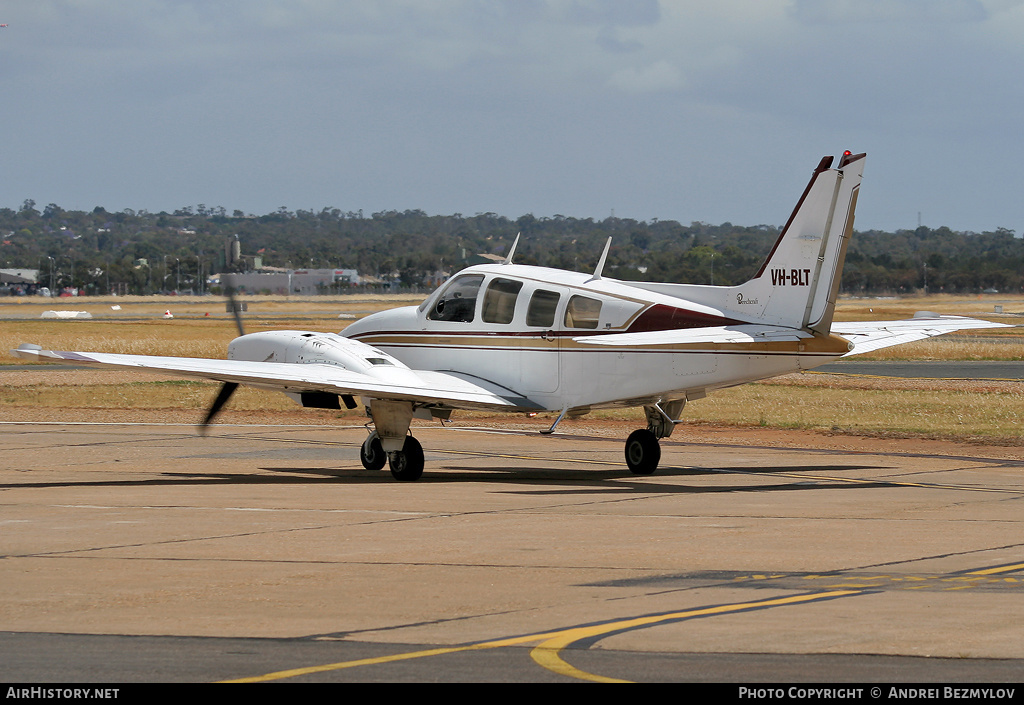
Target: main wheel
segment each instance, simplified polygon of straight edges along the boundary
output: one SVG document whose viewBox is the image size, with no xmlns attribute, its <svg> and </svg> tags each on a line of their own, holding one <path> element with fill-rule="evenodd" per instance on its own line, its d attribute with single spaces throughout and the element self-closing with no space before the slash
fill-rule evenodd
<svg viewBox="0 0 1024 705">
<path fill-rule="evenodd" d="M 652 432 L 646 429 L 639 429 L 630 434 L 625 445 L 625 458 L 631 473 L 639 475 L 649 475 L 655 471 L 660 461 L 661 451 L 658 439 Z"/>
<path fill-rule="evenodd" d="M 387 461 L 387 456 L 383 449 L 377 433 L 375 432 L 368 436 L 362 445 L 360 451 L 360 459 L 364 467 L 368 470 L 381 470 Z"/>
<path fill-rule="evenodd" d="M 388 458 L 391 473 L 396 480 L 403 481 L 415 481 L 421 477 L 424 467 L 424 457 L 422 448 L 419 442 L 412 436 L 407 436 L 402 450 L 389 453 Z"/>
</svg>

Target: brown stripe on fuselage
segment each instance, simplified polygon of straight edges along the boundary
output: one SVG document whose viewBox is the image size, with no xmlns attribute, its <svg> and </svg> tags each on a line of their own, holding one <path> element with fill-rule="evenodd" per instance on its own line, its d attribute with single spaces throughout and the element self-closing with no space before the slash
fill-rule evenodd
<svg viewBox="0 0 1024 705">
<path fill-rule="evenodd" d="M 629 326 L 625 332 L 632 333 L 666 330 L 672 330 L 702 328 L 741 324 L 745 322 L 717 315 L 702 313 L 663 304 L 655 304 L 645 309 Z"/>
</svg>

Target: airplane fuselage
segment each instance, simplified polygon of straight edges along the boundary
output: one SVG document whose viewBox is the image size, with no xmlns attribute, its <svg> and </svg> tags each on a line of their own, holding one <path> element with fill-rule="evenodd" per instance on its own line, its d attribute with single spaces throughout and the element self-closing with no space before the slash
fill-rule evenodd
<svg viewBox="0 0 1024 705">
<path fill-rule="evenodd" d="M 711 390 L 818 366 L 848 352 L 848 342 L 836 336 L 808 336 L 803 341 L 754 341 L 742 346 L 713 343 L 590 345 L 584 340 L 593 336 L 724 327 L 758 322 L 609 278 L 523 265 L 499 264 L 473 266 L 459 273 L 420 304 L 377 313 L 351 324 L 341 334 L 385 351 L 413 369 L 456 371 L 511 389 L 547 410 L 631 406 L 701 397 Z"/>
</svg>

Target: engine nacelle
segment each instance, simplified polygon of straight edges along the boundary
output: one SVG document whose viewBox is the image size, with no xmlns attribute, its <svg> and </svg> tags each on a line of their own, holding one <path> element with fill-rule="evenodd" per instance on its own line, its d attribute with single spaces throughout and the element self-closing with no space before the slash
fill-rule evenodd
<svg viewBox="0 0 1024 705">
<path fill-rule="evenodd" d="M 406 365 L 385 352 L 361 342 L 332 333 L 293 331 L 268 331 L 244 335 L 233 340 L 228 347 L 228 359 L 252 361 L 300 364 L 312 364 L 316 363 L 336 365 L 345 369 L 373 376 L 375 370 L 382 367 L 408 369 Z"/>
<path fill-rule="evenodd" d="M 409 367 L 389 354 L 365 343 L 332 333 L 295 331 L 268 331 L 244 335 L 233 340 L 228 347 L 228 359 L 289 364 L 323 364 L 366 375 L 399 385 L 416 386 L 423 383 Z M 342 402 L 349 410 L 356 407 L 354 396 L 323 391 L 311 390 L 302 392 L 284 392 L 303 407 L 339 409 Z M 364 399 L 368 407 L 371 401 Z"/>
</svg>

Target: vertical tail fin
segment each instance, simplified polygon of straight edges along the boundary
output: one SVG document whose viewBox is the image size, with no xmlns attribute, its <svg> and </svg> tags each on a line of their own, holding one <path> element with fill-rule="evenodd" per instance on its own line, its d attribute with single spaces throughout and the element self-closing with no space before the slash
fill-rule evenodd
<svg viewBox="0 0 1024 705">
<path fill-rule="evenodd" d="M 688 302 L 706 305 L 737 320 L 798 328 L 819 335 L 829 335 L 848 243 L 853 227 L 855 210 L 866 155 L 846 152 L 833 169 L 834 157 L 824 157 L 819 163 L 787 223 L 758 273 L 750 280 L 737 286 L 715 286 L 667 283 L 636 283 L 638 287 L 677 297 Z"/>
<path fill-rule="evenodd" d="M 855 210 L 866 154 L 854 155 L 846 152 L 835 169 L 831 167 L 833 159 L 829 156 L 821 160 L 794 211 L 761 269 L 753 279 L 738 287 L 735 302 L 729 309 L 748 316 L 752 314 L 764 322 L 800 328 L 826 336 L 830 329 L 848 243 L 853 227 Z"/>
</svg>

